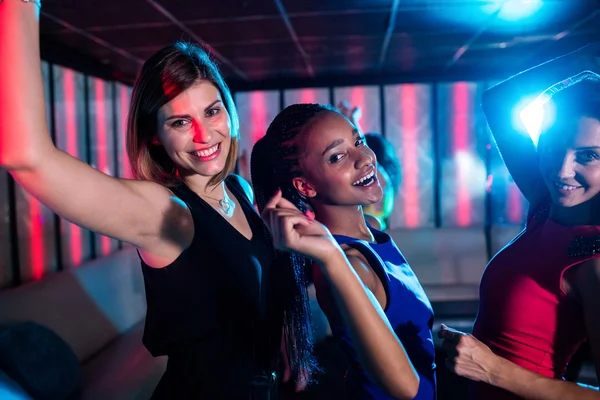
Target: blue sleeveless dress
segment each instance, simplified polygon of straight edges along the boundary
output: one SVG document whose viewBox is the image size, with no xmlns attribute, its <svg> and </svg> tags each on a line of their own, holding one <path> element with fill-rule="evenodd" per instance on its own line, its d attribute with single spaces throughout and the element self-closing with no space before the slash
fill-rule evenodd
<svg viewBox="0 0 600 400">
<path fill-rule="evenodd" d="M 375 238 L 375 243 L 340 235 L 333 235 L 339 244 L 351 246 L 362 253 L 382 282 L 386 292 L 387 304 L 384 312 L 407 353 L 420 378 L 419 390 L 415 400 L 431 400 L 436 399 L 435 352 L 431 329 L 433 321 L 433 309 L 416 276 L 389 235 L 369 227 Z M 330 320 L 332 332 L 352 364 L 346 375 L 346 398 L 360 400 L 376 400 L 391 399 L 386 393 L 370 380 L 365 371 L 361 367 L 348 330 L 344 326 L 336 325 Z"/>
</svg>

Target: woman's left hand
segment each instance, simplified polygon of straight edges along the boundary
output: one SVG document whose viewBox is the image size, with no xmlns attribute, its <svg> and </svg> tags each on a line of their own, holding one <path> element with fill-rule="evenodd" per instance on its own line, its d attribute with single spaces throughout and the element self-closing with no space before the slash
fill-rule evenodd
<svg viewBox="0 0 600 400">
<path fill-rule="evenodd" d="M 274 244 L 277 249 L 299 253 L 320 262 L 324 262 L 341 251 L 335 240 L 329 231 L 324 225 L 300 212 L 297 207 L 282 196 L 281 190 L 278 190 L 276 194 L 270 199 L 263 210 L 262 217 L 265 223 L 272 233 Z"/>
<path fill-rule="evenodd" d="M 490 348 L 473 336 L 447 327 L 446 325 L 442 324 L 442 328 L 437 337 L 443 339 L 442 347 L 446 350 L 447 357 L 446 360 L 446 365 L 451 371 L 460 376 L 476 381 L 490 382 L 491 369 L 498 357 L 490 349 Z"/>
</svg>

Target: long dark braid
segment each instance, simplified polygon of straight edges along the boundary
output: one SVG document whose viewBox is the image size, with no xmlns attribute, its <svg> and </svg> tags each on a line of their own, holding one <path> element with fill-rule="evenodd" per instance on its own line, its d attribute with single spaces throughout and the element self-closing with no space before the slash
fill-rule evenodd
<svg viewBox="0 0 600 400">
<path fill-rule="evenodd" d="M 265 205 L 278 188 L 282 189 L 283 196 L 305 213 L 309 201 L 292 187 L 292 179 L 301 175 L 299 164 L 299 152 L 296 138 L 303 133 L 317 115 L 325 111 L 337 111 L 333 107 L 317 104 L 297 104 L 288 107 L 279 113 L 269 126 L 265 136 L 255 144 L 251 157 L 251 177 L 257 203 L 260 213 L 264 210 Z M 313 353 L 312 329 L 310 308 L 307 290 L 306 269 L 310 267 L 308 259 L 299 255 L 276 251 L 275 269 L 290 272 L 287 277 L 289 300 L 285 307 L 284 324 L 284 332 L 293 380 L 298 378 L 299 371 L 305 371 L 310 375 L 318 369 Z"/>
</svg>

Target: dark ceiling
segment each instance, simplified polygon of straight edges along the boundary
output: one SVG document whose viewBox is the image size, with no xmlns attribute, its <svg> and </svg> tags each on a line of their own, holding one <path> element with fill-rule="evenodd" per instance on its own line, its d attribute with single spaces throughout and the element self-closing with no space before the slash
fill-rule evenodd
<svg viewBox="0 0 600 400">
<path fill-rule="evenodd" d="M 41 18 L 42 50 L 43 58 L 65 65 L 96 72 L 128 83 L 132 82 L 144 59 L 163 46 L 178 40 L 189 40 L 203 43 L 211 48 L 229 84 L 234 88 L 311 85 L 329 81 L 364 82 L 370 80 L 410 80 L 485 77 L 501 77 L 600 38 L 599 0 L 261 0 L 45 0 Z M 540 8 L 528 18 L 509 20 L 511 10 L 524 11 L 538 3 Z"/>
</svg>

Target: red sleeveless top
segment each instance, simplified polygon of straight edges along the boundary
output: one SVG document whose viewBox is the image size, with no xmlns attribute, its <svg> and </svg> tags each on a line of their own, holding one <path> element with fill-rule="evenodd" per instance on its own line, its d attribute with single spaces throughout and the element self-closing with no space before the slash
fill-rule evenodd
<svg viewBox="0 0 600 400">
<path fill-rule="evenodd" d="M 551 378 L 562 378 L 566 365 L 579 346 L 586 338 L 583 311 L 578 302 L 564 292 L 561 287 L 562 276 L 569 267 L 600 256 L 600 226 L 563 226 L 548 218 L 550 206 L 549 200 L 528 220 L 526 228 L 490 261 L 481 279 L 479 312 L 474 327 L 474 336 L 489 346 L 494 353 L 532 371 Z M 478 382 L 471 384 L 471 398 L 488 400 L 501 399 L 518 399 L 506 391 Z"/>
</svg>

